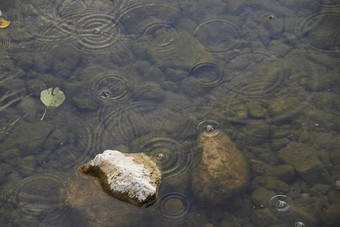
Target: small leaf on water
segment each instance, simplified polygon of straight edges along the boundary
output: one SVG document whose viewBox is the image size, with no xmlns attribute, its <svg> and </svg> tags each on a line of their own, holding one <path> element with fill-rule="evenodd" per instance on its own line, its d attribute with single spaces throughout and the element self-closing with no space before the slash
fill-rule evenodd
<svg viewBox="0 0 340 227">
<path fill-rule="evenodd" d="M 0 18 L 0 28 L 5 28 L 9 26 L 10 22 L 11 21 L 6 21 L 4 18 Z"/>
<path fill-rule="evenodd" d="M 41 92 L 40 100 L 48 107 L 57 107 L 61 105 L 64 101 L 65 100 L 65 96 L 63 92 L 57 87 L 53 89 L 53 88 L 46 89 Z"/>
<path fill-rule="evenodd" d="M 57 87 L 53 89 L 53 88 L 46 89 L 41 92 L 40 98 L 43 103 L 48 107 L 52 107 L 55 108 L 59 106 L 64 102 L 65 98 L 65 96 L 63 92 Z M 45 111 L 41 119 L 42 121 L 44 117 L 47 109 L 45 109 Z"/>
</svg>

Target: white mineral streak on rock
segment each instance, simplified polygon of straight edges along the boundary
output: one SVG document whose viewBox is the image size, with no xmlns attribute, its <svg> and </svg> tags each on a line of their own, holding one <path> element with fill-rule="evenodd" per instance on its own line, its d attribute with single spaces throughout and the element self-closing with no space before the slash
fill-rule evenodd
<svg viewBox="0 0 340 227">
<path fill-rule="evenodd" d="M 150 184 L 150 179 L 151 173 L 141 164 L 136 164 L 133 157 L 129 157 L 118 151 L 114 150 L 106 150 L 101 154 L 97 155 L 90 163 L 90 165 L 95 166 L 101 166 L 102 171 L 107 174 L 108 182 L 112 191 L 117 192 L 128 193 L 132 197 L 136 196 L 139 201 L 143 203 L 148 196 L 156 193 L 156 188 Z"/>
<path fill-rule="evenodd" d="M 160 172 L 155 163 L 148 157 L 144 154 L 128 154 L 113 150 L 105 150 L 102 154 L 98 154 L 94 159 L 80 168 L 81 172 L 92 175 L 98 178 L 104 190 L 115 197 L 124 201 L 127 201 L 133 204 L 140 205 L 153 199 L 156 197 L 157 192 L 160 181 Z"/>
</svg>

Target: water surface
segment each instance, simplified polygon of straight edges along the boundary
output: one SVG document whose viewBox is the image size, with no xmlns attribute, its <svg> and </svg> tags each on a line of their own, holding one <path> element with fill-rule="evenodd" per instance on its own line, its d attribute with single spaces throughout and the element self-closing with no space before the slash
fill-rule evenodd
<svg viewBox="0 0 340 227">
<path fill-rule="evenodd" d="M 21 0 L 1 0 L 2 18 L 11 21 L 9 27 L 0 30 L 0 140 L 1 226 L 281 226 L 337 226 L 340 194 L 335 182 L 340 179 L 339 157 L 340 138 L 339 100 L 340 3 L 334 0 L 271 1 L 267 0 L 247 1 L 232 0 L 228 1 L 186 0 L 182 1 L 114 0 L 35 0 L 28 2 Z M 160 160 L 163 177 L 158 198 L 153 206 L 146 208 L 139 208 L 108 197 L 92 180 L 77 173 L 78 167 L 106 149 L 117 149 L 123 152 L 142 152 Z M 227 134 L 243 154 L 249 166 L 250 179 L 246 188 L 230 200 L 217 203 L 202 202 L 192 194 L 191 173 L 200 161 L 200 154 L 196 147 L 198 134 L 204 133 L 208 125 Z M 66 101 L 57 108 L 48 110 L 43 121 L 39 120 L 46 108 L 40 100 L 40 91 L 52 87 L 59 87 L 66 95 Z"/>
</svg>

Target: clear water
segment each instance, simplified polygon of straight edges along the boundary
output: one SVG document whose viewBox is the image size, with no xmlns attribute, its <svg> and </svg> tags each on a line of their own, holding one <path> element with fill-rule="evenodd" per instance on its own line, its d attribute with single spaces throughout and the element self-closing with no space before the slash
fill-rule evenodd
<svg viewBox="0 0 340 227">
<path fill-rule="evenodd" d="M 228 1 L 186 0 L 176 1 L 114 0 L 1 0 L 0 7 L 4 19 L 11 21 L 9 27 L 0 30 L 0 179 L 1 187 L 0 226 L 338 226 L 339 195 L 336 183 L 340 178 L 339 60 L 340 49 L 340 2 L 335 0 L 270 1 L 266 0 L 246 1 L 232 0 Z M 106 149 L 117 149 L 123 152 L 143 152 L 160 160 L 163 178 L 156 203 L 148 208 L 135 207 L 109 197 L 90 179 L 78 174 L 76 169 Z M 207 124 L 226 133 L 237 146 L 249 164 L 250 179 L 246 188 L 228 201 L 204 202 L 192 195 L 191 174 L 200 161 L 200 155 L 196 148 L 198 135 L 204 132 Z M 40 100 L 40 91 L 52 87 L 59 87 L 65 93 L 66 101 L 58 108 L 48 108 L 44 120 L 40 119 L 46 108 Z"/>
</svg>

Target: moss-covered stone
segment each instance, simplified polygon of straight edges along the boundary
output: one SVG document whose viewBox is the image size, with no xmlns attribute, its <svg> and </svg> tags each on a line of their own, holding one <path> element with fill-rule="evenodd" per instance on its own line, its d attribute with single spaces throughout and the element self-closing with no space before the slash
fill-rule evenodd
<svg viewBox="0 0 340 227">
<path fill-rule="evenodd" d="M 199 62 L 212 61 L 213 59 L 212 55 L 208 52 L 205 49 L 199 42 L 196 38 L 195 38 L 189 33 L 185 31 L 180 31 L 176 32 L 169 32 L 163 33 L 154 39 L 153 42 L 156 44 L 162 43 L 167 40 L 169 40 L 169 48 L 164 51 L 160 50 L 157 48 L 150 48 L 149 51 L 151 57 L 155 64 L 164 68 L 172 67 L 173 68 L 177 67 L 182 68 L 186 68 L 190 67 L 194 64 Z"/>
<path fill-rule="evenodd" d="M 67 140 L 67 133 L 64 131 L 59 129 L 55 129 L 49 136 L 47 140 L 45 141 L 44 146 L 45 149 L 51 150 L 55 149 L 55 148 L 60 146 L 66 142 Z"/>
<path fill-rule="evenodd" d="M 257 160 L 252 159 L 250 160 L 249 161 L 249 165 L 251 174 L 254 176 L 256 176 L 264 174 L 267 167 L 267 166 L 264 162 Z"/>
<path fill-rule="evenodd" d="M 44 121 L 39 121 L 31 123 L 27 123 L 25 122 L 18 125 L 7 138 L 5 142 L 1 145 L 6 149 L 12 148 L 16 148 L 25 153 L 25 154 L 30 153 L 36 153 L 40 151 L 42 145 L 54 128 L 54 126 Z"/>
<path fill-rule="evenodd" d="M 316 197 L 324 195 L 326 195 L 330 192 L 332 188 L 331 185 L 323 184 L 317 184 L 313 186 L 310 191 L 310 195 L 312 196 L 316 196 Z"/>
<path fill-rule="evenodd" d="M 252 192 L 251 197 L 254 202 L 260 207 L 267 207 L 268 203 L 272 197 L 276 194 L 274 191 L 266 189 L 267 188 L 261 187 L 259 187 L 255 189 L 256 190 Z"/>
<path fill-rule="evenodd" d="M 194 77 L 188 77 L 184 79 L 183 78 L 181 85 L 182 91 L 188 96 L 192 98 L 196 98 L 202 96 L 212 89 L 213 88 L 203 87 L 202 87 Z"/>
<path fill-rule="evenodd" d="M 255 177 L 252 183 L 252 188 L 256 188 L 259 186 L 261 186 L 269 190 L 273 190 L 277 192 L 288 192 L 289 190 L 289 185 L 286 183 L 277 179 L 277 178 L 270 176 L 257 176 L 259 177 Z"/>
<path fill-rule="evenodd" d="M 296 104 L 292 103 L 290 99 L 286 97 L 278 97 L 270 100 L 269 103 L 268 109 L 270 114 L 272 117 L 276 117 L 283 114 L 286 114 L 294 109 L 295 105 Z"/>
<path fill-rule="evenodd" d="M 256 226 L 271 226 L 275 224 L 279 223 L 279 220 L 269 208 L 264 208 L 266 209 L 259 209 L 255 210 L 255 211 L 251 217 L 252 223 Z"/>
<path fill-rule="evenodd" d="M 324 167 L 322 163 L 317 156 L 317 151 L 311 147 L 305 144 L 292 142 L 288 144 L 288 146 L 280 150 L 279 157 L 287 163 L 292 165 L 297 171 L 309 184 L 326 183 L 330 183 L 330 177 L 328 171 Z"/>
<path fill-rule="evenodd" d="M 246 104 L 248 111 L 248 116 L 251 118 L 260 119 L 264 119 L 266 115 L 266 108 L 264 108 L 260 102 L 256 101 L 251 101 L 253 102 L 249 102 Z"/>
<path fill-rule="evenodd" d="M 39 79 L 31 79 L 31 80 L 26 81 L 27 85 L 28 92 L 34 96 L 39 97 L 42 90 L 46 89 L 46 84 L 42 81 Z"/>
<path fill-rule="evenodd" d="M 24 97 L 18 105 L 18 110 L 19 108 L 22 113 L 25 113 L 25 119 L 33 121 L 39 119 L 40 115 L 42 114 L 43 106 L 38 103 L 37 100 L 31 97 Z"/>
<path fill-rule="evenodd" d="M 34 170 L 36 165 L 36 158 L 32 155 L 28 155 L 18 160 L 18 169 L 23 173 L 33 172 L 31 171 Z"/>
<path fill-rule="evenodd" d="M 89 97 L 79 98 L 81 97 L 73 97 L 72 100 L 72 102 L 79 111 L 95 111 L 98 107 L 98 102 L 96 102 L 93 98 Z"/>
<path fill-rule="evenodd" d="M 16 160 L 20 155 L 20 151 L 18 149 L 14 148 L 10 149 L 5 149 L 1 151 L 0 157 L 3 161 L 8 162 L 10 162 L 12 160 Z"/>
<path fill-rule="evenodd" d="M 284 164 L 286 165 L 280 165 L 272 167 L 267 169 L 267 174 L 278 178 L 279 179 L 283 181 L 288 182 L 294 179 L 295 175 L 295 171 L 294 167 L 288 164 Z"/>
<path fill-rule="evenodd" d="M 340 221 L 339 211 L 340 209 L 340 205 L 339 203 L 335 203 L 330 206 L 323 212 L 322 221 L 322 226 L 336 227 L 339 225 Z"/>
<path fill-rule="evenodd" d="M 142 83 L 133 88 L 133 95 L 135 99 L 140 100 L 148 100 L 161 101 L 164 97 L 165 94 L 163 89 L 157 83 L 153 82 L 145 82 L 143 83 Z"/>
<path fill-rule="evenodd" d="M 179 81 L 186 78 L 188 76 L 188 72 L 184 70 L 180 69 L 171 68 L 167 68 L 165 72 L 167 79 L 168 79 L 172 81 Z"/>
</svg>

